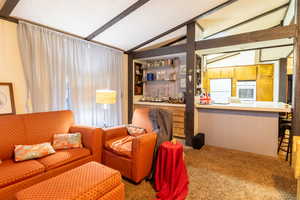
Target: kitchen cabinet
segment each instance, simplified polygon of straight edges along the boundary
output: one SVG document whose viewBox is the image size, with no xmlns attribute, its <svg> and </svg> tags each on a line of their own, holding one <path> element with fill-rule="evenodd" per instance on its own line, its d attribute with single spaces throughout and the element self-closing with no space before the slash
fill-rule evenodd
<svg viewBox="0 0 300 200">
<path fill-rule="evenodd" d="M 211 89 L 210 82 L 211 79 L 223 79 L 230 78 L 232 83 L 231 86 L 231 96 L 237 96 L 237 81 L 257 81 L 257 91 L 256 89 L 257 97 L 257 101 L 273 101 L 274 73 L 274 68 L 273 64 L 259 64 L 261 65 L 240 66 L 226 67 L 212 68 L 208 68 L 206 72 L 203 73 L 203 87 L 206 92 L 211 93 Z"/>
<path fill-rule="evenodd" d="M 259 65 L 258 67 L 257 81 L 257 101 L 273 101 L 273 92 L 274 78 L 273 74 L 274 68 L 272 64 L 269 65 L 267 64 L 263 65 Z"/>
<path fill-rule="evenodd" d="M 221 77 L 221 69 L 219 68 L 212 68 L 214 69 L 210 69 L 207 71 L 207 75 L 209 79 L 216 79 L 220 77 Z"/>
<path fill-rule="evenodd" d="M 246 66 L 234 67 L 234 73 L 235 73 L 234 77 L 238 80 L 256 80 L 257 73 L 257 69 L 256 65 L 254 66 Z"/>
<path fill-rule="evenodd" d="M 221 76 L 219 76 L 223 79 L 229 78 L 233 78 L 234 76 L 234 69 L 232 68 L 220 68 Z"/>
</svg>

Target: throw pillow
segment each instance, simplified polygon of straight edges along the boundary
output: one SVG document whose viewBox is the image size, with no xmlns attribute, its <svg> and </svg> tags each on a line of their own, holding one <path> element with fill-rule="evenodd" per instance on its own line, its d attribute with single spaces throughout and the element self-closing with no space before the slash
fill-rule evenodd
<svg viewBox="0 0 300 200">
<path fill-rule="evenodd" d="M 67 134 L 55 134 L 54 136 L 53 145 L 54 149 L 58 150 L 61 149 L 81 148 L 84 146 L 82 146 L 81 133 L 69 133 Z"/>
<path fill-rule="evenodd" d="M 146 133 L 146 130 L 143 128 L 137 127 L 133 125 L 130 124 L 126 126 L 127 130 L 130 135 L 135 136 L 141 135 Z"/>
<path fill-rule="evenodd" d="M 15 155 L 15 161 L 23 161 L 32 159 L 39 158 L 55 153 L 55 151 L 51 145 L 50 143 L 40 143 L 42 144 L 28 145 L 15 145 L 14 153 Z"/>
</svg>

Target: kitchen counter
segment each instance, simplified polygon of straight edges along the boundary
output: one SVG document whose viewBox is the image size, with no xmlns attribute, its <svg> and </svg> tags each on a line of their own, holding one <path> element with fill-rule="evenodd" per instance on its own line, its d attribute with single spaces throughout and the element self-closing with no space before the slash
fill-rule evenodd
<svg viewBox="0 0 300 200">
<path fill-rule="evenodd" d="M 161 102 L 140 102 L 136 101 L 138 102 L 134 102 L 134 104 L 139 105 L 144 105 L 157 106 L 161 106 L 176 107 L 185 107 L 185 104 L 176 104 Z"/>
<path fill-rule="evenodd" d="M 209 145 L 232 149 L 275 157 L 277 157 L 278 135 L 278 123 L 279 113 L 284 112 L 291 112 L 291 107 L 283 103 L 269 102 L 255 102 L 253 103 L 240 103 L 222 104 L 202 105 L 196 104 L 197 127 L 196 132 L 200 132 L 205 133 L 205 143 Z"/>
<path fill-rule="evenodd" d="M 265 112 L 278 112 L 276 113 L 285 112 L 291 112 L 291 106 L 287 104 L 279 102 L 262 102 L 256 101 L 258 102 L 250 103 L 240 103 L 220 104 L 216 104 L 204 105 L 196 104 L 196 108 L 201 109 L 201 108 L 208 109 L 212 109 L 229 110 L 246 111 Z"/>
</svg>

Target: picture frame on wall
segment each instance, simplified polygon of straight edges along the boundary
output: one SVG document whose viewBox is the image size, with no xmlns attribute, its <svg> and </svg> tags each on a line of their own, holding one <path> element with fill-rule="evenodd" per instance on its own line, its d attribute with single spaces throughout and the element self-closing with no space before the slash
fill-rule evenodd
<svg viewBox="0 0 300 200">
<path fill-rule="evenodd" d="M 0 115 L 7 115 L 16 114 L 15 104 L 14 100 L 13 87 L 12 83 L 6 83 L 0 82 Z"/>
</svg>

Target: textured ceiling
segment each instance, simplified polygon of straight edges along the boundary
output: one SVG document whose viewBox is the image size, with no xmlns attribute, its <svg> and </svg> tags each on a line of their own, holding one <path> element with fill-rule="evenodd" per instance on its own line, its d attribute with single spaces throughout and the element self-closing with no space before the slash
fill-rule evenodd
<svg viewBox="0 0 300 200">
<path fill-rule="evenodd" d="M 151 0 L 94 38 L 94 40 L 126 50 L 130 49 L 202 13 L 227 1 L 228 0 L 211 0 L 207 1 L 191 0 L 187 1 L 179 0 Z M 138 1 L 136 0 L 88 0 L 53 0 L 49 1 L 35 0 L 24 0 L 19 2 L 17 6 L 13 11 L 11 16 L 30 21 L 83 37 L 86 37 L 102 26 L 130 6 Z M 217 32 L 287 3 L 289 0 L 238 0 L 238 1 L 197 21 L 204 28 L 204 32 L 198 30 L 196 34 L 198 39 L 208 36 Z M 236 28 L 214 36 L 218 37 L 272 27 L 279 24 L 285 14 L 285 8 L 259 19 L 253 22 L 245 24 Z M 176 31 L 145 45 L 142 49 L 157 45 L 181 36 L 186 35 L 186 26 Z M 0 4 L 5 0 L 0 0 Z"/>
<path fill-rule="evenodd" d="M 11 15 L 12 16 L 24 19 L 41 24 L 64 31 L 70 33 L 84 37 L 86 37 L 97 29 L 116 16 L 128 7 L 138 0 L 24 0 L 19 2 L 14 10 Z"/>
</svg>

